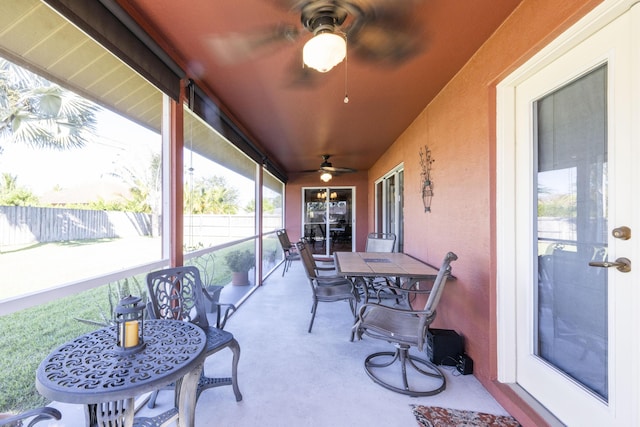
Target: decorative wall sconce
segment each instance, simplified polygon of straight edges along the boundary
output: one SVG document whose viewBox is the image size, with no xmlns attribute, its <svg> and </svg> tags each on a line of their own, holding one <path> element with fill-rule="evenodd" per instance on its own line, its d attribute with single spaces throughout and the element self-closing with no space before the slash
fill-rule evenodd
<svg viewBox="0 0 640 427">
<path fill-rule="evenodd" d="M 141 298 L 129 295 L 129 296 L 121 299 L 118 303 L 114 311 L 114 321 L 116 325 L 116 349 L 119 353 L 126 354 L 132 354 L 142 350 L 145 346 L 143 337 L 144 309 L 144 305 L 141 301 Z"/>
<path fill-rule="evenodd" d="M 431 166 L 434 161 L 431 156 L 431 152 L 426 145 L 420 149 L 419 152 L 421 171 L 421 179 L 422 197 L 424 208 L 424 212 L 431 212 L 431 202 L 433 195 L 433 183 L 431 179 Z"/>
</svg>

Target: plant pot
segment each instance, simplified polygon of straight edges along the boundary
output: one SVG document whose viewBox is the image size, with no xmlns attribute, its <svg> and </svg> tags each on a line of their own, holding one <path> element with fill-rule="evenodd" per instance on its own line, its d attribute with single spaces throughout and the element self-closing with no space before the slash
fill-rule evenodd
<svg viewBox="0 0 640 427">
<path fill-rule="evenodd" d="M 246 272 L 232 272 L 232 285 L 241 286 L 249 285 L 248 271 L 244 271 Z"/>
</svg>

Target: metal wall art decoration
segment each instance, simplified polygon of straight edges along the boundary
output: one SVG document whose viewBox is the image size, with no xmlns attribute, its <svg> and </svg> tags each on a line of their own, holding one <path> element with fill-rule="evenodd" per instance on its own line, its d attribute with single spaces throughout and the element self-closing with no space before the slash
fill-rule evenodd
<svg viewBox="0 0 640 427">
<path fill-rule="evenodd" d="M 434 161 L 431 156 L 431 152 L 426 145 L 420 149 L 419 152 L 421 171 L 421 177 L 422 197 L 424 208 L 424 212 L 431 212 L 431 202 L 433 195 L 433 182 L 431 179 L 431 166 Z"/>
</svg>

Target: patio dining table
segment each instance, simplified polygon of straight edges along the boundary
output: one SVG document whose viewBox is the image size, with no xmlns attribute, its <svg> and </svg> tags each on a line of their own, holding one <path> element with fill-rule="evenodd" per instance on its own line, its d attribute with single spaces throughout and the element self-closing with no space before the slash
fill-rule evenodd
<svg viewBox="0 0 640 427">
<path fill-rule="evenodd" d="M 396 252 L 334 252 L 337 274 L 352 279 L 356 278 L 395 277 L 396 281 L 396 286 L 403 286 L 410 289 L 416 282 L 423 280 L 433 280 L 437 277 L 438 269 L 407 254 Z M 401 279 L 405 279 L 405 284 L 401 283 Z"/>
<path fill-rule="evenodd" d="M 115 425 L 129 427 L 144 419 L 135 419 L 135 397 L 176 382 L 175 407 L 153 418 L 154 422 L 178 417 L 178 426 L 183 427 L 194 427 L 194 420 L 197 384 L 201 374 L 205 357 L 206 335 L 202 329 L 192 323 L 174 320 L 149 320 L 144 322 L 144 335 L 145 347 L 135 354 L 121 354 L 116 349 L 116 326 L 96 330 L 72 340 L 53 350 L 40 364 L 36 376 L 36 389 L 45 397 L 55 401 L 85 405 L 86 425 L 90 427 L 103 427 Z"/>
</svg>

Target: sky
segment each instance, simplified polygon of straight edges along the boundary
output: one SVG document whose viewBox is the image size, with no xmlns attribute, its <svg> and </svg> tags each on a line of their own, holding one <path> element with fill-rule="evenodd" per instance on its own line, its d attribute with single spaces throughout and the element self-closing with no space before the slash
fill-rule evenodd
<svg viewBox="0 0 640 427">
<path fill-rule="evenodd" d="M 97 115 L 97 139 L 80 148 L 59 151 L 48 149 L 36 148 L 23 144 L 0 142 L 4 151 L 0 155 L 0 173 L 8 173 L 17 177 L 17 184 L 31 189 L 35 194 L 40 196 L 56 187 L 67 188 L 77 186 L 79 175 L 86 182 L 97 181 L 114 172 L 125 157 L 148 159 L 154 151 L 159 152 L 161 145 L 160 135 L 133 123 L 107 110 L 104 110 Z"/>
<path fill-rule="evenodd" d="M 545 190 L 541 197 L 553 197 L 559 195 L 566 195 L 575 193 L 576 189 L 576 167 L 552 170 L 551 170 L 538 173 L 538 187 Z"/>
<path fill-rule="evenodd" d="M 17 185 L 29 188 L 38 198 L 58 187 L 65 189 L 110 178 L 110 174 L 118 171 L 123 165 L 138 164 L 148 164 L 151 154 L 161 150 L 161 136 L 108 110 L 102 110 L 97 116 L 97 139 L 86 144 L 83 148 L 59 151 L 50 149 L 34 148 L 24 144 L 8 143 L 0 140 L 0 146 L 4 150 L 0 156 L 0 174 L 7 173 L 17 177 Z M 249 181 L 196 154 L 192 156 L 185 154 L 185 164 L 193 162 L 194 178 L 216 175 L 227 177 L 227 182 L 239 188 L 241 199 L 245 202 L 253 198 L 253 186 Z M 250 186 L 250 191 L 245 189 Z"/>
</svg>

